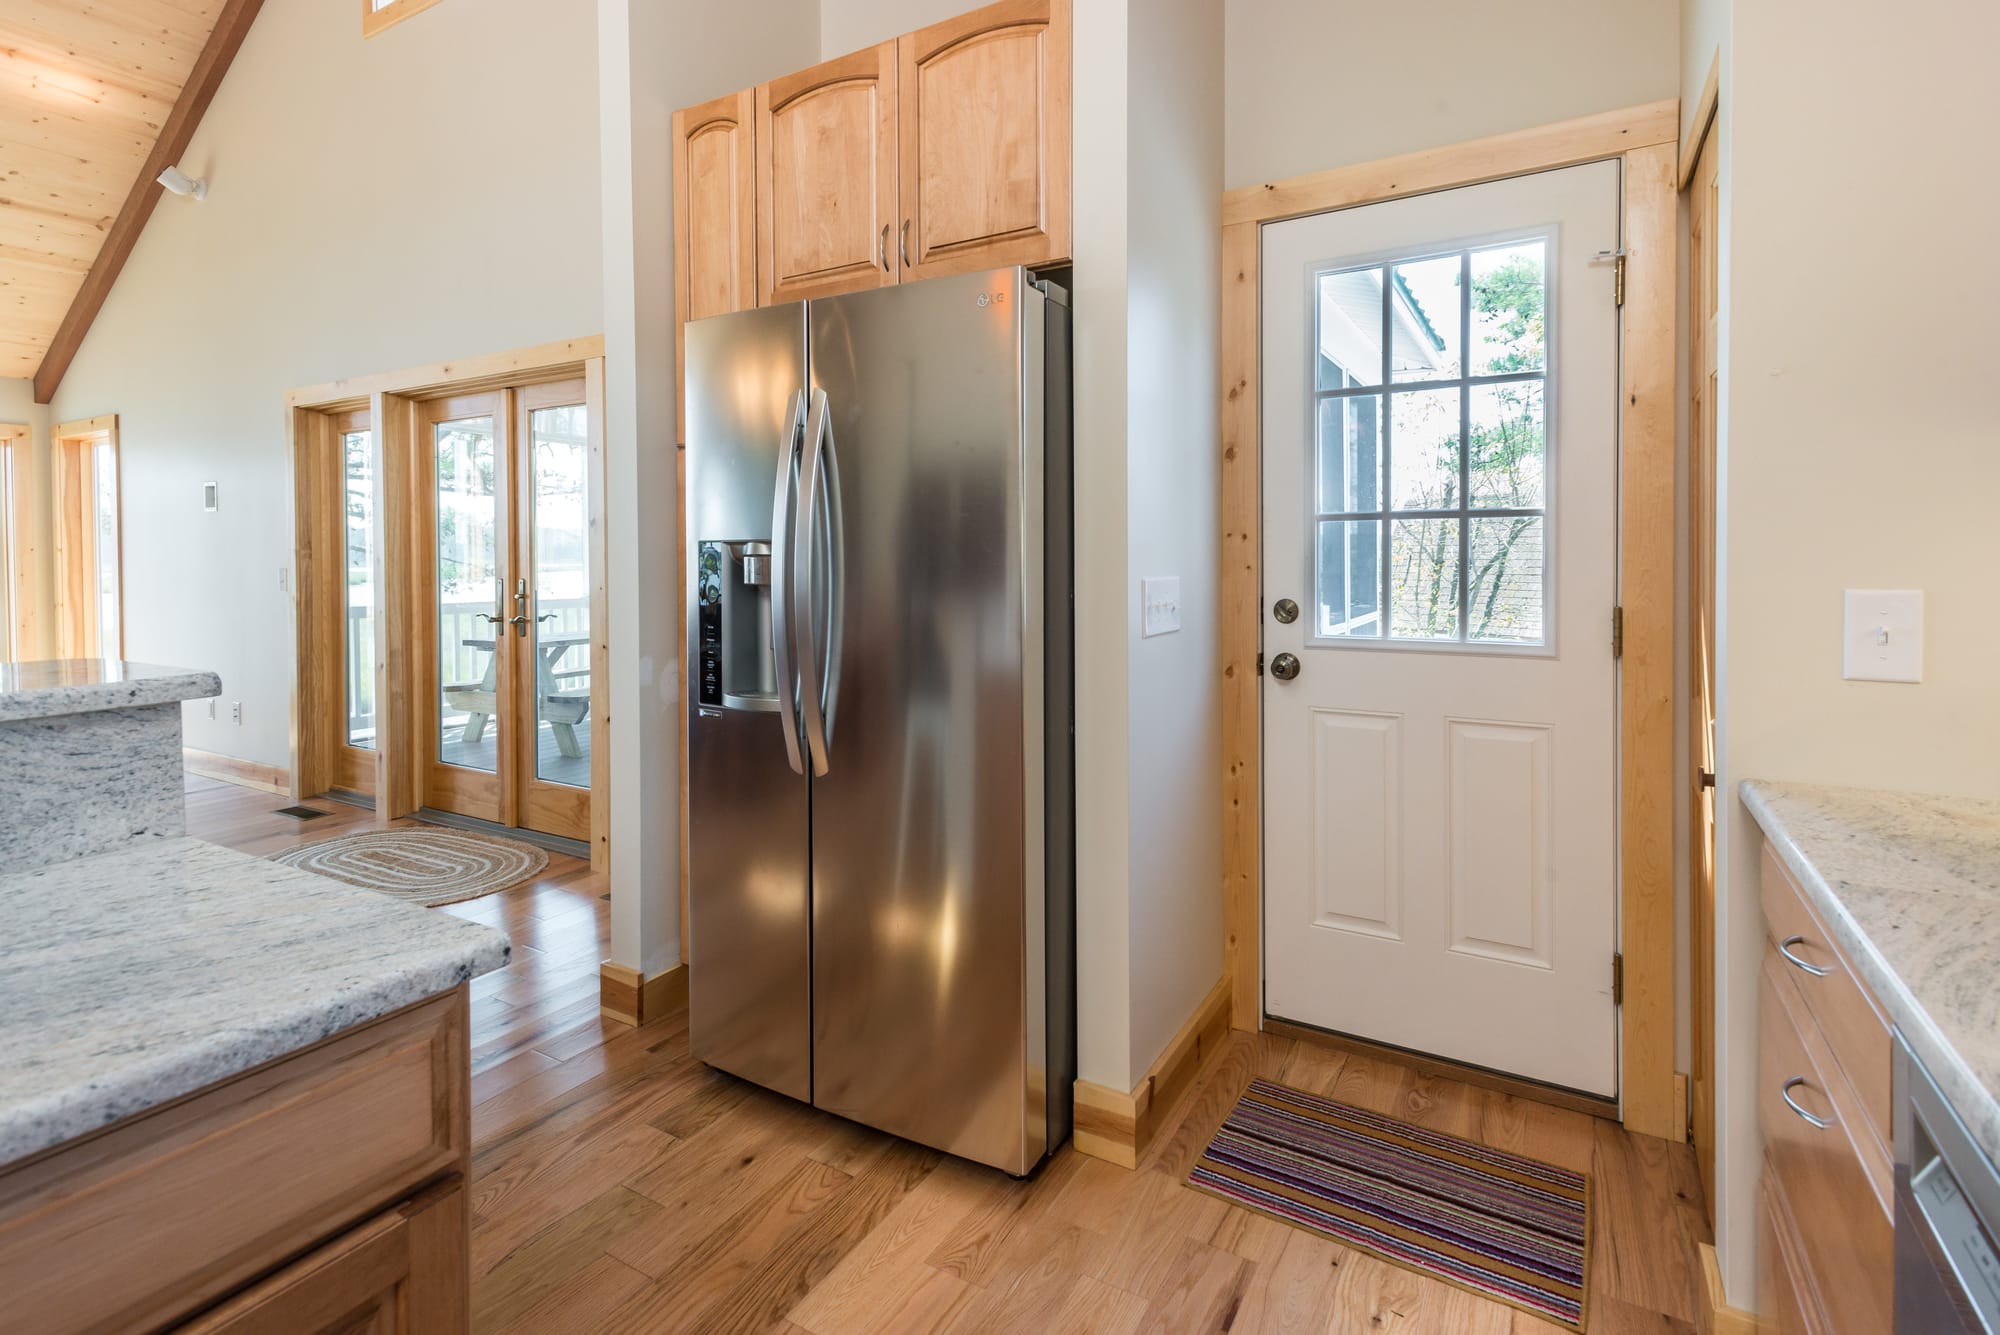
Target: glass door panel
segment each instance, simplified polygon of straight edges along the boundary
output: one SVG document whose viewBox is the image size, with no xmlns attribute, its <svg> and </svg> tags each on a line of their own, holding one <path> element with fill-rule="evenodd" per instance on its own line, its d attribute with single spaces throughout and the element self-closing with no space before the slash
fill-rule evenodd
<svg viewBox="0 0 2000 1335">
<path fill-rule="evenodd" d="M 444 764 L 495 774 L 499 771 L 500 719 L 500 655 L 506 651 L 499 466 L 492 415 L 437 422 L 433 427 L 436 579 L 437 759 Z"/>
<path fill-rule="evenodd" d="M 527 449 L 532 607 L 533 771 L 536 780 L 587 789 L 590 784 L 590 597 L 587 420 L 585 407 L 579 404 L 531 409 Z"/>
<path fill-rule="evenodd" d="M 375 747 L 376 723 L 375 691 L 374 478 L 371 431 L 366 428 L 341 432 L 343 560 L 345 721 L 343 739 L 347 746 L 371 750 Z"/>
</svg>

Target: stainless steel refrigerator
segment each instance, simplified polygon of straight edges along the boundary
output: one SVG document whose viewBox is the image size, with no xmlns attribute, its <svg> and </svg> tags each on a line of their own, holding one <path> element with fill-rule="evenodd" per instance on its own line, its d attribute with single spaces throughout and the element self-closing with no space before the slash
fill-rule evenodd
<svg viewBox="0 0 2000 1335">
<path fill-rule="evenodd" d="M 1021 1175 L 1069 1136 L 1075 1067 L 1071 668 L 1069 311 L 1060 288 L 1014 267 L 714 317 L 687 326 L 689 985 L 690 1044 L 699 1060 L 850 1119 Z"/>
</svg>

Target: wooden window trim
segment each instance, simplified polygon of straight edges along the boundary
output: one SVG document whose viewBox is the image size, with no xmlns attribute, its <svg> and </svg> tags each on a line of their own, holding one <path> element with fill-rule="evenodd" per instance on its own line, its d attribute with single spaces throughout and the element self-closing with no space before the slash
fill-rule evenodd
<svg viewBox="0 0 2000 1335">
<path fill-rule="evenodd" d="M 51 433 L 51 538 L 55 579 L 54 612 L 56 639 L 54 651 L 57 658 L 122 658 L 124 653 L 124 586 L 122 559 L 122 476 L 117 415 L 108 414 L 55 425 Z M 109 444 L 113 468 L 114 542 L 116 549 L 111 556 L 118 578 L 117 645 L 104 645 L 97 617 L 95 591 L 84 600 L 89 609 L 87 615 L 76 606 L 80 593 L 73 567 L 86 560 L 93 571 L 98 561 L 94 499 L 97 483 L 94 451 L 100 444 Z"/>
<path fill-rule="evenodd" d="M 1221 414 L 1221 594 L 1225 960 L 1230 982 L 1232 1026 L 1254 1031 L 1263 1026 L 1260 742 L 1261 514 L 1259 328 L 1261 227 L 1264 223 L 1606 159 L 1623 160 L 1622 236 L 1629 255 L 1625 302 L 1621 311 L 1620 528 L 1624 652 L 1620 664 L 1620 939 L 1626 988 L 1620 1018 L 1620 1110 L 1628 1130 L 1683 1141 L 1687 1117 L 1674 1098 L 1674 729 L 1673 720 L 1677 223 L 1679 106 L 1669 100 L 1227 192 L 1222 199 Z"/>
<path fill-rule="evenodd" d="M 0 422 L 0 608 L 6 612 L 4 624 L 0 624 L 0 660 L 18 660 L 28 656 L 22 648 L 34 642 L 22 623 L 22 595 L 27 586 L 22 578 L 23 554 L 21 540 L 30 512 L 22 503 L 22 470 L 17 466 L 32 450 L 30 430 L 26 424 Z"/>
<path fill-rule="evenodd" d="M 362 12 L 362 31 L 364 38 L 372 37 L 402 21 L 437 4 L 440 0 L 394 0 L 378 9 L 368 0 L 360 0 Z"/>
</svg>

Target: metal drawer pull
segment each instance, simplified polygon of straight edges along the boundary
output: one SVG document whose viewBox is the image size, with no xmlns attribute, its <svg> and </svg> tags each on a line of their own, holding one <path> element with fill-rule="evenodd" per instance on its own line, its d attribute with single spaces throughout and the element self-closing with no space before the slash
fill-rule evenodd
<svg viewBox="0 0 2000 1335">
<path fill-rule="evenodd" d="M 1795 1076 L 1785 1082 L 1781 1089 L 1781 1098 L 1800 1118 L 1816 1129 L 1825 1129 L 1832 1125 L 1831 1119 L 1822 1118 L 1808 1111 L 1792 1098 L 1791 1089 L 1807 1083 L 1806 1077 Z"/>
<path fill-rule="evenodd" d="M 1788 947 L 1804 943 L 1805 939 L 1802 935 L 1793 935 L 1786 938 L 1778 944 L 1778 952 L 1791 964 L 1810 975 L 1816 977 L 1826 977 L 1833 971 L 1829 968 L 1813 965 L 1793 953 Z"/>
</svg>

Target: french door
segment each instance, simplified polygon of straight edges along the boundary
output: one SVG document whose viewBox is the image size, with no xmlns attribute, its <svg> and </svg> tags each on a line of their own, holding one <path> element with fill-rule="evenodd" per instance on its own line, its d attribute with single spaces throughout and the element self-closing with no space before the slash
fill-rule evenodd
<svg viewBox="0 0 2000 1335">
<path fill-rule="evenodd" d="M 1617 679 L 1611 630 L 1617 593 L 1617 332 L 1612 255 L 1619 247 L 1619 166 L 1604 162 L 1282 222 L 1263 228 L 1263 377 L 1265 1006 L 1269 1015 L 1606 1097 L 1617 1093 Z"/>
<path fill-rule="evenodd" d="M 421 505 L 418 614 L 422 655 L 423 799 L 427 807 L 581 840 L 589 838 L 591 787 L 591 564 L 588 425 L 582 379 L 436 399 L 422 405 L 418 444 Z"/>
</svg>

